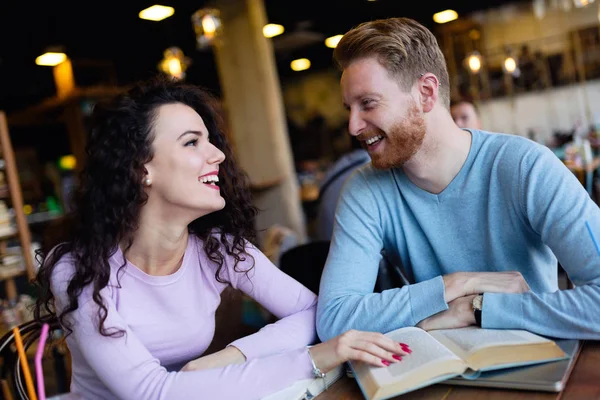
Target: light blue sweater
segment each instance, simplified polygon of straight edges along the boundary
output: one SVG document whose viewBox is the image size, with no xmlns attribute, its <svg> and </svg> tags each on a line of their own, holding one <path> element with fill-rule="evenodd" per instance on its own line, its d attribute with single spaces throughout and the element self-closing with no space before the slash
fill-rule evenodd
<svg viewBox="0 0 600 400">
<path fill-rule="evenodd" d="M 465 164 L 451 183 L 439 194 L 432 194 L 415 186 L 400 169 L 380 171 L 368 165 L 355 172 L 347 181 L 338 205 L 333 240 L 321 282 L 317 314 L 317 327 L 320 338 L 324 341 L 350 329 L 386 332 L 403 327 L 416 325 L 422 320 L 448 308 L 444 295 L 443 275 L 459 271 L 520 271 L 531 288 L 530 292 L 520 294 L 484 293 L 482 323 L 483 328 L 524 329 L 544 335 L 565 338 L 600 339 L 600 258 L 585 224 L 588 220 L 596 238 L 600 241 L 600 211 L 577 179 L 548 148 L 518 136 L 472 131 L 472 145 Z M 382 249 L 400 266 L 413 284 L 373 294 Z M 574 290 L 559 291 L 557 280 L 557 258 L 576 286 Z"/>
</svg>

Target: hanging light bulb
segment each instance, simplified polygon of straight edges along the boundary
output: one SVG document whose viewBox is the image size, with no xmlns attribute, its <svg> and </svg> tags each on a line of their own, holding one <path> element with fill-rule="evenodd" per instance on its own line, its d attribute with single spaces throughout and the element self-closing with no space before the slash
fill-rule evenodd
<svg viewBox="0 0 600 400">
<path fill-rule="evenodd" d="M 221 23 L 219 10 L 210 8 L 200 9 L 193 14 L 191 18 L 196 36 L 197 48 L 202 49 L 206 48 L 213 44 L 215 39 L 219 35 L 222 26 Z"/>
<path fill-rule="evenodd" d="M 482 58 L 480 54 L 476 51 L 474 51 L 466 58 L 465 62 L 467 67 L 472 73 L 476 74 L 480 71 L 482 64 Z"/>
<path fill-rule="evenodd" d="M 511 74 L 515 71 L 516 71 L 517 66 L 516 62 L 514 58 L 509 56 L 504 60 L 503 67 L 506 72 Z"/>
<path fill-rule="evenodd" d="M 508 55 L 505 59 L 502 66 L 503 68 L 504 73 L 511 75 L 514 77 L 519 77 L 520 75 L 520 69 L 518 68 L 518 64 L 516 59 L 512 55 Z"/>
<path fill-rule="evenodd" d="M 177 47 L 171 47 L 164 51 L 164 57 L 159 64 L 158 69 L 173 78 L 179 80 L 183 80 L 185 77 L 185 72 L 187 68 L 191 62 L 189 58 L 185 57 L 181 49 Z"/>
</svg>

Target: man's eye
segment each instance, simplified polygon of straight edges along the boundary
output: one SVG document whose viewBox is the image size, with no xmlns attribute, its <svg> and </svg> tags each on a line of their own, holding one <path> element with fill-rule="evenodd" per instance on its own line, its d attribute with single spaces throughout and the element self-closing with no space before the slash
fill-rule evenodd
<svg viewBox="0 0 600 400">
<path fill-rule="evenodd" d="M 363 107 L 367 107 L 372 106 L 373 100 L 371 99 L 366 99 L 362 100 L 362 103 L 361 103 Z"/>
</svg>

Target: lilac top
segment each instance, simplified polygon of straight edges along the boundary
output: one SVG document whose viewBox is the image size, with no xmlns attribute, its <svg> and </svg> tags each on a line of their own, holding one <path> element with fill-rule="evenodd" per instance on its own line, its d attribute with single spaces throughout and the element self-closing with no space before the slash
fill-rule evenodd
<svg viewBox="0 0 600 400">
<path fill-rule="evenodd" d="M 255 260 L 255 266 L 248 275 L 233 270 L 233 258 L 226 255 L 221 277 L 260 303 L 280 320 L 263 328 L 259 332 L 231 343 L 247 357 L 246 363 L 210 370 L 178 372 L 185 363 L 202 355 L 212 341 L 215 328 L 215 312 L 220 302 L 220 295 L 227 285 L 215 280 L 217 266 L 206 257 L 201 240 L 191 234 L 181 267 L 173 274 L 166 276 L 149 276 L 128 262 L 119 277 L 120 288 L 117 284 L 116 274 L 123 261 L 123 253 L 119 250 L 110 258 L 111 274 L 109 285 L 100 292 L 108 309 L 105 327 L 123 329 L 127 334 L 119 338 L 100 336 L 97 327 L 97 305 L 91 300 L 91 290 L 88 286 L 79 297 L 79 308 L 68 316 L 73 322 L 73 333 L 66 338 L 72 358 L 72 377 L 71 390 L 87 399 L 188 399 L 193 398 L 256 399 L 291 385 L 295 380 L 312 378 L 312 365 L 305 346 L 316 341 L 315 327 L 316 295 L 279 270 L 255 247 L 248 245 L 246 250 Z M 62 310 L 67 304 L 66 288 L 74 270 L 73 258 L 68 254 L 61 258 L 53 274 L 52 290 L 56 297 L 56 310 Z M 238 264 L 237 270 L 247 270 L 252 259 L 248 257 Z"/>
</svg>

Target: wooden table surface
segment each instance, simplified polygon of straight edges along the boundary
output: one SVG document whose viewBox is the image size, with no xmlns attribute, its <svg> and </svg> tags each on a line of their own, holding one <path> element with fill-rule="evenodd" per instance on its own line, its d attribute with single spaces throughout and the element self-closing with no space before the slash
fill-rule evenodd
<svg viewBox="0 0 600 400">
<path fill-rule="evenodd" d="M 475 388 L 437 384 L 412 392 L 397 397 L 397 399 L 444 400 L 457 400 L 461 399 L 486 400 L 551 400 L 600 399 L 600 341 L 592 341 L 584 343 L 580 354 L 564 390 L 560 393 L 536 392 L 530 391 L 497 389 Z M 316 398 L 316 400 L 363 400 L 364 398 L 358 386 L 354 380 L 345 376 Z"/>
</svg>

